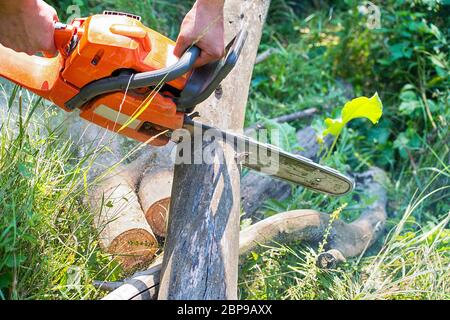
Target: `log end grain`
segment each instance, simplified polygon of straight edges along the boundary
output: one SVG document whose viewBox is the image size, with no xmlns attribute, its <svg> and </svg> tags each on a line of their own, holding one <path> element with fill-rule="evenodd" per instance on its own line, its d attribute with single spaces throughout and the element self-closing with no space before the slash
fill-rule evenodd
<svg viewBox="0 0 450 320">
<path fill-rule="evenodd" d="M 346 261 L 345 257 L 343 255 L 340 251 L 335 249 L 330 250 L 322 253 L 318 255 L 316 262 L 316 264 L 319 268 L 324 269 L 335 269 L 337 266 L 339 264 Z"/>
<path fill-rule="evenodd" d="M 170 204 L 170 197 L 166 197 L 168 198 L 161 199 L 152 204 L 147 210 L 145 214 L 147 222 L 151 227 L 152 231 L 156 234 L 161 237 L 165 237 L 167 233 L 167 222 L 168 212 Z"/>
<path fill-rule="evenodd" d="M 120 263 L 123 269 L 128 271 L 133 270 L 147 263 L 153 259 L 158 248 L 158 244 L 155 237 L 151 233 L 144 229 L 132 229 L 124 232 L 119 235 L 112 241 L 107 250 L 107 252 L 113 255 L 116 260 Z"/>
</svg>

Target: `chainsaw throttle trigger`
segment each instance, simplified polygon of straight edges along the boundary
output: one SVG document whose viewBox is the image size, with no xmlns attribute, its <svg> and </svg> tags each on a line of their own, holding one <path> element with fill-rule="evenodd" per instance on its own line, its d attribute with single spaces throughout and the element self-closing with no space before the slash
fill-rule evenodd
<svg viewBox="0 0 450 320">
<path fill-rule="evenodd" d="M 194 108 L 197 105 L 208 98 L 217 88 L 223 79 L 229 74 L 236 64 L 248 34 L 246 30 L 241 30 L 227 46 L 225 57 L 218 61 L 213 62 L 198 68 L 194 69 L 185 87 L 181 93 L 179 98 L 175 99 L 178 111 L 188 112 Z"/>
</svg>

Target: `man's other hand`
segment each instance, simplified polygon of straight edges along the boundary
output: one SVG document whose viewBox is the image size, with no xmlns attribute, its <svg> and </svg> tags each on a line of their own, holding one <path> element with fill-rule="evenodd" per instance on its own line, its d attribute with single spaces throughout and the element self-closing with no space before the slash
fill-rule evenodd
<svg viewBox="0 0 450 320">
<path fill-rule="evenodd" d="M 201 49 L 201 53 L 195 64 L 195 68 L 220 59 L 224 54 L 224 21 L 223 12 L 224 0 L 197 0 L 192 8 L 185 17 L 182 23 L 176 45 L 174 50 L 174 54 L 179 57 L 193 44 L 197 46 Z"/>
</svg>

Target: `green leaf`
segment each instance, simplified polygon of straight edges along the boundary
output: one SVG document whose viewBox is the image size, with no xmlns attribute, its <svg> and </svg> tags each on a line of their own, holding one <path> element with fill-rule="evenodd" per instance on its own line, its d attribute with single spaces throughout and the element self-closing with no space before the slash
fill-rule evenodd
<svg viewBox="0 0 450 320">
<path fill-rule="evenodd" d="M 403 42 L 395 44 L 391 46 L 389 46 L 389 49 L 391 53 L 391 62 L 400 59 L 404 57 L 409 58 L 412 56 L 412 51 L 410 47 L 409 49 L 410 43 L 411 42 L 405 41 L 407 42 Z"/>
<path fill-rule="evenodd" d="M 8 288 L 11 284 L 13 279 L 13 275 L 11 272 L 8 272 L 4 273 L 0 273 L 0 288 Z"/>
<path fill-rule="evenodd" d="M 411 115 L 416 109 L 420 109 L 421 105 L 420 101 L 416 101 L 412 100 L 413 101 L 405 101 L 400 104 L 399 109 L 400 113 L 406 115 Z"/>
<path fill-rule="evenodd" d="M 442 59 L 443 57 L 435 55 L 432 55 L 429 57 L 432 63 L 436 66 L 442 69 L 447 69 L 447 64 L 446 66 L 445 60 Z"/>
<path fill-rule="evenodd" d="M 403 102 L 416 101 L 418 100 L 417 97 L 416 93 L 412 90 L 405 90 L 403 89 L 400 94 L 400 100 L 405 101 Z"/>
<path fill-rule="evenodd" d="M 402 114 L 406 115 L 410 115 L 417 109 L 421 109 L 422 105 L 418 98 L 417 94 L 415 92 L 415 87 L 410 84 L 406 84 L 402 89 L 399 97 L 402 102 L 399 106 L 399 112 Z"/>
<path fill-rule="evenodd" d="M 18 168 L 19 173 L 25 178 L 31 178 L 32 176 L 27 165 L 28 164 L 23 163 L 19 163 Z"/>
<path fill-rule="evenodd" d="M 5 263 L 7 267 L 11 268 L 15 268 L 21 265 L 26 259 L 26 257 L 22 255 L 18 255 L 12 254 L 8 256 L 7 256 L 5 260 Z"/>
<path fill-rule="evenodd" d="M 322 132 L 322 138 L 328 134 L 338 136 L 347 123 L 354 119 L 359 118 L 365 118 L 370 120 L 374 125 L 378 122 L 382 114 L 382 103 L 377 94 L 376 92 L 371 98 L 364 97 L 360 97 L 347 102 L 341 112 L 341 119 L 333 119 L 329 118 L 325 119 L 326 129 Z M 319 141 L 321 140 L 319 137 Z"/>
<path fill-rule="evenodd" d="M 113 204 L 112 201 L 109 201 L 104 205 L 109 208 L 113 208 Z"/>
</svg>

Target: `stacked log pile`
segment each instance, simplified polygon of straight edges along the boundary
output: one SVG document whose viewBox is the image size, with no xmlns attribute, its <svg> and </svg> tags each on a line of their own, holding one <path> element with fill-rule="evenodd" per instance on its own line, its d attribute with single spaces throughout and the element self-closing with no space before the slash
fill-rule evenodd
<svg viewBox="0 0 450 320">
<path fill-rule="evenodd" d="M 88 163 L 87 180 L 88 189 L 84 199 L 86 204 L 94 216 L 93 224 L 98 231 L 98 238 L 101 248 L 117 260 L 125 271 L 131 271 L 148 266 L 160 249 L 157 236 L 165 236 L 166 214 L 168 210 L 173 172 L 172 150 L 175 146 L 172 142 L 163 147 L 140 146 L 133 161 L 129 162 L 123 149 L 124 141 L 117 135 L 80 119 L 77 114 L 72 114 L 70 121 L 70 137 L 77 147 L 81 157 L 91 155 L 92 162 Z"/>
</svg>

